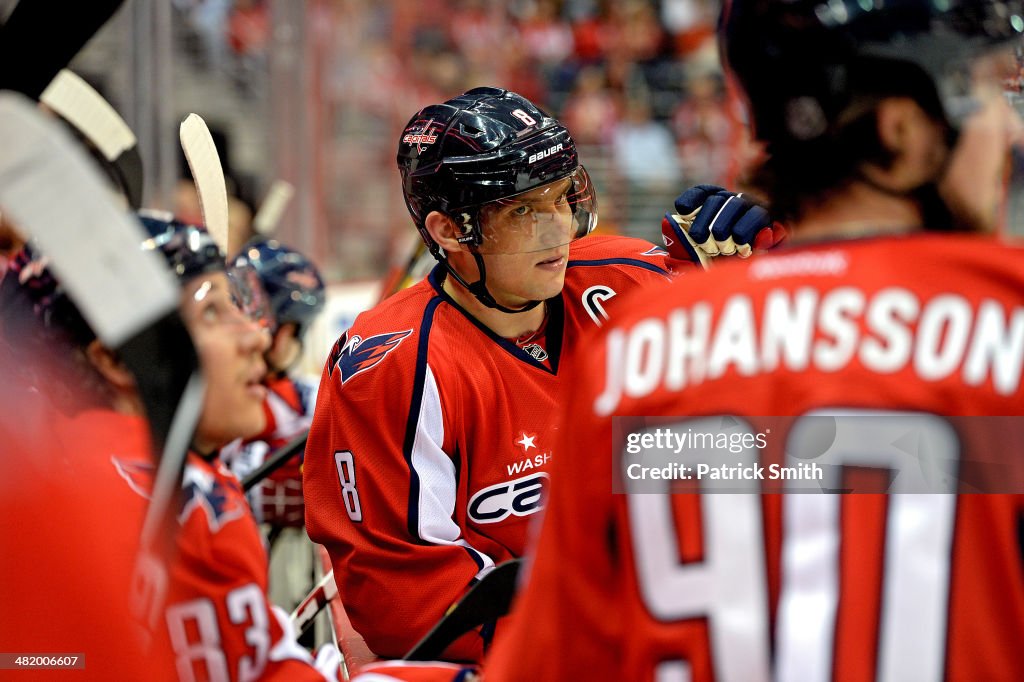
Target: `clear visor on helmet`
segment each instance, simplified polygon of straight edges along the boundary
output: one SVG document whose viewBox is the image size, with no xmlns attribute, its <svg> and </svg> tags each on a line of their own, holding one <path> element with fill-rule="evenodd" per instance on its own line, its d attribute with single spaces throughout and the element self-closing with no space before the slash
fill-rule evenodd
<svg viewBox="0 0 1024 682">
<path fill-rule="evenodd" d="M 482 205 L 478 210 L 477 219 L 482 238 L 478 251 L 483 254 L 516 254 L 540 252 L 564 246 L 573 240 L 586 235 L 595 227 L 597 219 L 597 206 L 595 193 L 588 173 L 581 165 L 570 175 L 519 194 Z"/>
<path fill-rule="evenodd" d="M 246 318 L 256 323 L 262 328 L 274 332 L 274 317 L 271 310 L 270 304 L 256 269 L 249 262 L 241 262 L 228 268 L 227 273 L 231 288 L 231 294 L 232 300 Z"/>
</svg>

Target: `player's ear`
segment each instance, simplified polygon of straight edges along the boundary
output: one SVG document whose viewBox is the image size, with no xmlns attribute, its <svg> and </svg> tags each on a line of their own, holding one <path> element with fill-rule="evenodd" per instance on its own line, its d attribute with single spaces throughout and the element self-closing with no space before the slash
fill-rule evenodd
<svg viewBox="0 0 1024 682">
<path fill-rule="evenodd" d="M 455 223 L 449 216 L 437 211 L 433 211 L 427 215 L 424 225 L 432 239 L 448 253 L 466 250 L 465 246 L 461 244 L 457 241 L 458 229 Z"/>
<path fill-rule="evenodd" d="M 290 368 L 298 359 L 302 349 L 302 344 L 297 335 L 297 326 L 293 323 L 283 323 L 274 333 L 270 347 L 264 355 L 272 372 L 283 372 Z"/>
<path fill-rule="evenodd" d="M 85 349 L 86 356 L 90 363 L 103 378 L 113 386 L 120 390 L 134 390 L 136 386 L 135 377 L 114 353 L 103 345 L 98 339 L 94 339 Z"/>
<path fill-rule="evenodd" d="M 924 184 L 938 173 L 948 152 L 944 143 L 943 125 L 927 114 L 916 101 L 908 97 L 890 97 L 882 100 L 876 108 L 876 122 L 878 139 L 883 148 L 889 153 L 890 161 L 884 168 L 877 164 L 868 164 L 864 170 L 868 177 L 882 186 L 897 192 L 904 192 Z"/>
</svg>

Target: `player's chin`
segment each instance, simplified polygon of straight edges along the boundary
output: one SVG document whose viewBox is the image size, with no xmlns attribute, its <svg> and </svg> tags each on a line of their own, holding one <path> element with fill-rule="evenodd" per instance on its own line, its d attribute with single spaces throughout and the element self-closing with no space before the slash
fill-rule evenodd
<svg viewBox="0 0 1024 682">
<path fill-rule="evenodd" d="M 232 423 L 234 438 L 240 437 L 245 438 L 257 435 L 263 431 L 266 425 L 266 414 L 263 407 L 266 396 L 266 388 L 261 385 L 249 385 L 245 386 L 244 390 L 239 392 L 234 402 L 235 408 L 232 412 L 233 416 Z"/>
<path fill-rule="evenodd" d="M 235 433 L 234 438 L 250 438 L 263 432 L 266 426 L 266 416 L 261 404 L 255 407 L 250 404 L 241 409 L 237 412 L 233 430 Z"/>
<path fill-rule="evenodd" d="M 564 287 L 565 271 L 564 266 L 561 271 L 550 273 L 540 281 L 536 282 L 531 300 L 545 300 L 559 295 Z"/>
</svg>

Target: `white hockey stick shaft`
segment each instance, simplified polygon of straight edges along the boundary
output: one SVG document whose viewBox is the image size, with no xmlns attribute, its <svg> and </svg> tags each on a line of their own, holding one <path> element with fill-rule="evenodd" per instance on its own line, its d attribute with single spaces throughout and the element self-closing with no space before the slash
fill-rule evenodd
<svg viewBox="0 0 1024 682">
<path fill-rule="evenodd" d="M 256 233 L 264 236 L 272 234 L 278 225 L 294 193 L 294 186 L 286 181 L 278 179 L 272 184 L 266 195 L 253 220 L 253 228 Z"/>
</svg>

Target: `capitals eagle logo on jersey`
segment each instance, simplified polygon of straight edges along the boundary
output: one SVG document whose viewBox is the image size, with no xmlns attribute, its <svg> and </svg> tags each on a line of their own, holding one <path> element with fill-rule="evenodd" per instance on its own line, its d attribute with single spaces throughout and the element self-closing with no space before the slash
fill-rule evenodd
<svg viewBox="0 0 1024 682">
<path fill-rule="evenodd" d="M 151 463 L 135 461 L 112 456 L 111 461 L 119 475 L 126 481 L 131 490 L 146 499 L 150 499 L 150 494 L 155 467 Z"/>
<path fill-rule="evenodd" d="M 211 473 L 189 465 L 185 472 L 182 490 L 182 508 L 179 518 L 180 523 L 184 523 L 195 509 L 199 508 L 205 510 L 210 530 L 215 533 L 228 522 L 242 516 L 246 509 L 234 498 L 230 497 L 224 483 Z"/>
<path fill-rule="evenodd" d="M 364 339 L 357 335 L 353 335 L 349 340 L 347 332 L 342 335 L 336 343 L 331 353 L 328 372 L 331 376 L 336 368 L 340 371 L 343 384 L 356 375 L 372 368 L 378 364 L 408 336 L 412 333 L 412 329 L 398 332 L 389 332 L 372 336 Z"/>
</svg>

